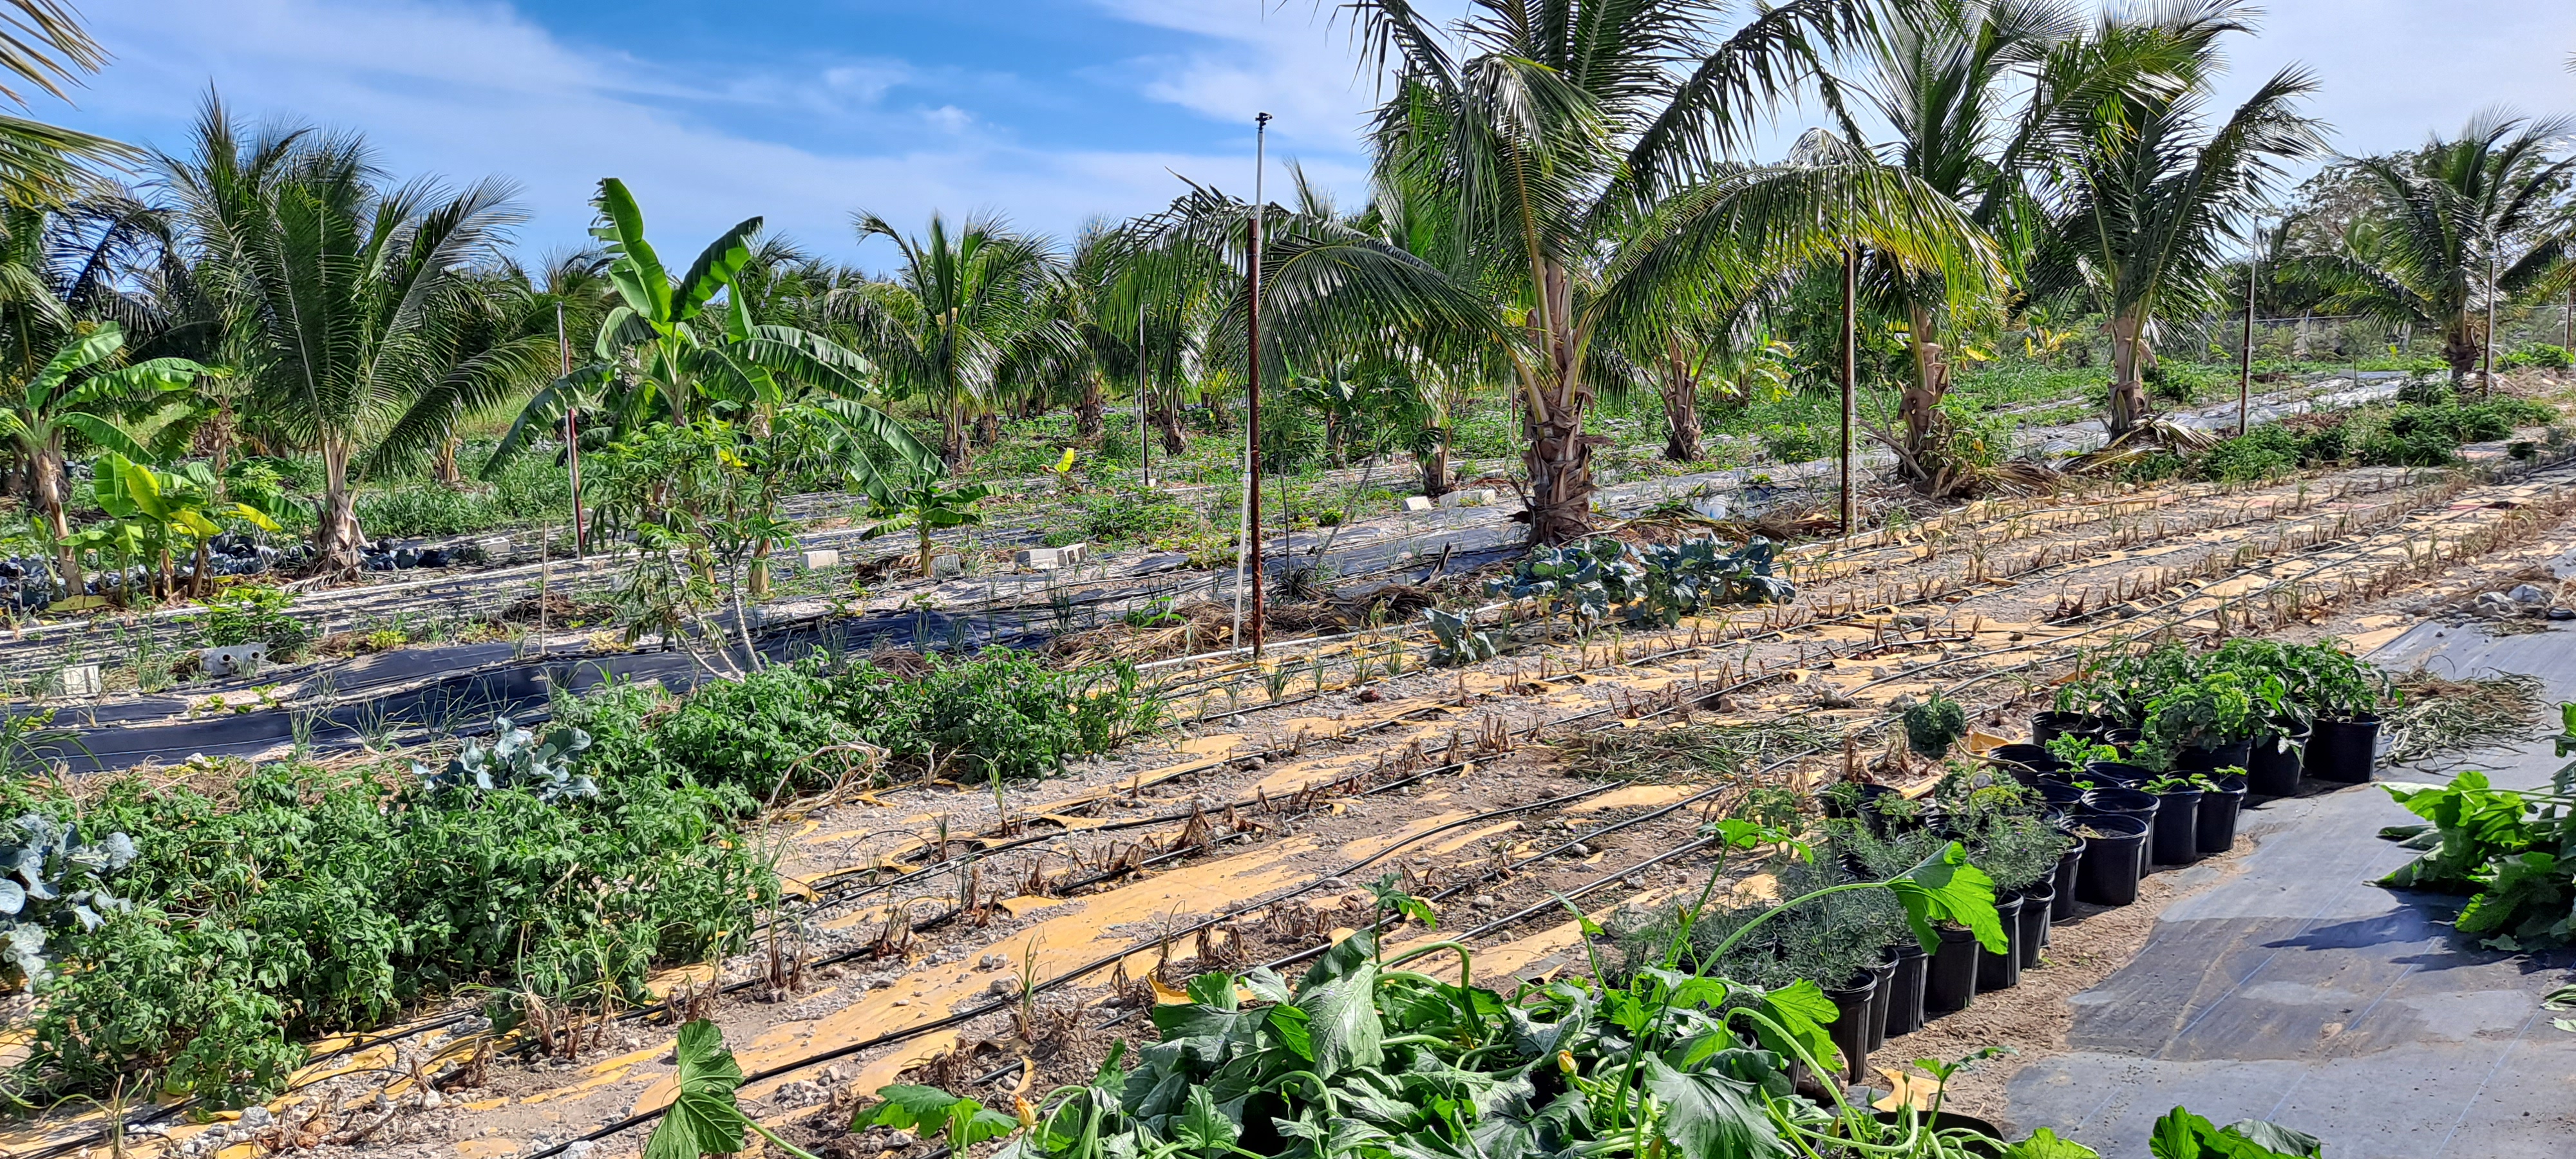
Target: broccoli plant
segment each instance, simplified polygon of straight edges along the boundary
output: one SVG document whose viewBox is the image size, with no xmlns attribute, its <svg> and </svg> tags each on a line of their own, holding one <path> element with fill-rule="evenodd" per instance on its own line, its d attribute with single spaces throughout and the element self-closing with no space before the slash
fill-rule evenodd
<svg viewBox="0 0 2576 1159">
<path fill-rule="evenodd" d="M 0 849 L 0 910 L 0 978 L 14 985 L 44 978 L 48 964 L 44 954 L 51 932 L 76 923 L 86 930 L 102 923 L 101 911 L 127 908 L 131 903 L 111 896 L 104 880 L 136 859 L 137 847 L 126 833 L 115 832 L 96 842 L 85 840 L 77 822 L 64 823 L 38 813 L 18 817 Z"/>
<path fill-rule="evenodd" d="M 411 769 L 432 792 L 458 787 L 487 791 L 505 788 L 525 788 L 549 802 L 569 797 L 585 798 L 600 795 L 594 779 L 577 771 L 572 758 L 589 747 L 592 738 L 580 728 L 558 727 L 541 737 L 503 717 L 495 717 L 494 738 L 489 746 L 469 741 L 443 769 L 434 770 L 415 761 Z"/>
<path fill-rule="evenodd" d="M 1433 664 L 1451 666 L 1488 660 L 1498 654 L 1498 648 L 1488 633 L 1476 630 L 1464 616 L 1436 608 L 1426 610 L 1426 621 L 1439 642 L 1432 654 Z"/>
</svg>

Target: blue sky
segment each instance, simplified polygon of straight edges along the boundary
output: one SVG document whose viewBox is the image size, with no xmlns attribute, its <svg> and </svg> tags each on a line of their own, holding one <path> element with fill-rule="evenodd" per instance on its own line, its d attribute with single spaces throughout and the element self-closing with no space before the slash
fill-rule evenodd
<svg viewBox="0 0 2576 1159">
<path fill-rule="evenodd" d="M 1248 193 L 1253 111 L 1274 112 L 1273 159 L 1292 158 L 1355 200 L 1364 163 L 1355 139 L 1371 95 L 1343 26 L 1307 0 L 633 0 L 85 0 L 84 16 L 117 60 L 67 107 L 45 101 L 36 116 L 175 149 L 209 83 L 241 112 L 364 130 L 397 174 L 502 175 L 521 184 L 528 249 L 580 243 L 594 181 L 615 174 L 633 185 L 664 248 L 682 250 L 753 213 L 821 253 L 855 256 L 848 215 L 862 208 L 911 224 L 931 213 L 1001 212 L 1028 228 L 1067 234 L 1089 216 L 1150 211 L 1181 191 L 1176 173 Z M 2490 103 L 2576 113 L 2576 78 L 2563 64 L 2576 47 L 2576 4 L 2561 0 L 2272 0 L 2265 35 L 2236 45 L 2236 87 L 2295 59 L 2319 71 L 2327 87 L 2315 106 L 2353 152 L 2408 145 Z"/>
</svg>

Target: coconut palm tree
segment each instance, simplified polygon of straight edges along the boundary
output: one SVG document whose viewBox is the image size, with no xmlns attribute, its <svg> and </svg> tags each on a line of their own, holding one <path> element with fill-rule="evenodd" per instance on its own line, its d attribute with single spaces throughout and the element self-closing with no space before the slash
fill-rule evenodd
<svg viewBox="0 0 2576 1159">
<path fill-rule="evenodd" d="M 2335 253 L 2303 259 L 2296 267 L 2330 291 L 2324 310 L 2366 315 L 2439 333 L 2453 388 L 2458 389 L 2487 348 L 2486 312 L 2491 303 L 2537 285 L 2575 252 L 2570 210 L 2555 199 L 2558 187 L 2576 167 L 2576 158 L 2551 159 L 2547 154 L 2576 130 L 2576 118 L 2528 119 L 2499 110 L 2475 115 L 2452 140 L 2436 139 L 2411 159 L 2367 158 L 2351 160 L 2376 185 L 2383 198 L 2382 213 L 2357 221 Z"/>
<path fill-rule="evenodd" d="M 185 389 L 208 369 L 184 358 L 161 358 L 115 366 L 124 346 L 124 332 L 112 322 L 96 325 L 62 346 L 31 374 L 15 375 L 16 385 L 0 394 L 0 433 L 30 464 L 37 511 L 59 552 L 60 577 L 72 595 L 79 595 L 83 581 L 65 510 L 64 455 L 66 437 L 74 434 L 105 450 L 131 458 L 147 457 L 130 432 L 117 422 L 113 414 L 136 401 Z"/>
<path fill-rule="evenodd" d="M 2034 298 L 2080 288 L 2108 320 L 2113 372 L 2106 426 L 2116 438 L 2135 428 L 2147 413 L 2143 373 L 2152 362 L 2157 320 L 2165 315 L 2225 309 L 2217 274 L 2235 248 L 2239 222 L 2268 196 L 2285 163 L 2323 151 L 2322 123 L 2297 112 L 2297 105 L 2318 86 L 2312 75 L 2298 66 L 2285 67 L 2258 85 L 2247 99 L 2214 123 L 2208 115 L 2210 94 L 2220 73 L 2219 40 L 2230 32 L 2250 32 L 2252 9 L 2240 0 L 2170 0 L 2137 16 L 2114 15 L 2086 42 L 2081 54 L 2102 61 L 2128 55 L 2166 56 L 2162 84 L 2136 86 L 2095 106 L 2085 146 L 2073 161 L 2051 217 L 2047 244 L 2028 277 Z"/>
<path fill-rule="evenodd" d="M 184 206 L 187 232 L 234 328 L 248 386 L 243 406 L 289 444 L 316 452 L 323 474 L 313 546 L 322 566 L 343 571 L 358 567 L 365 538 L 355 511 L 357 485 L 374 466 L 431 449 L 457 412 L 495 404 L 552 372 L 553 342 L 528 338 L 473 350 L 466 341 L 476 310 L 475 270 L 497 263 L 503 231 L 518 221 L 505 184 L 487 180 L 453 192 L 428 179 L 388 187 L 361 140 L 292 130 L 266 131 L 245 140 L 219 101 L 209 98 L 195 130 L 191 156 L 159 156 L 160 179 Z"/>
<path fill-rule="evenodd" d="M 1714 41 L 1706 32 L 1728 8 L 1692 0 L 1476 0 L 1466 18 L 1437 27 L 1406 0 L 1354 2 L 1364 50 L 1387 62 L 1396 79 L 1374 125 L 1379 183 L 1436 192 L 1454 219 L 1450 257 L 1431 262 L 1359 233 L 1285 237 L 1264 273 L 1281 348 L 1385 328 L 1480 328 L 1508 353 L 1526 441 L 1524 507 L 1533 543 L 1563 543 L 1590 530 L 1593 450 L 1610 440 L 1582 429 L 1601 382 L 1625 370 L 1605 337 L 1660 309 L 1733 297 L 1764 277 L 1862 243 L 1880 247 L 1968 294 L 1992 283 L 2000 268 L 1955 207 L 1899 171 L 1870 163 L 1725 164 L 1719 154 L 1743 146 L 1762 113 L 1812 72 L 1817 52 L 1850 40 L 1866 14 L 1847 0 L 1789 0 Z"/>
<path fill-rule="evenodd" d="M 76 12 L 61 0 L 0 0 L 0 99 L 25 109 L 33 93 L 22 84 L 62 100 L 70 99 L 65 87 L 102 68 L 110 57 L 79 23 Z M 73 159 L 132 161 L 143 156 L 137 149 L 108 139 L 16 116 L 0 115 L 0 196 L 15 205 L 55 203 L 77 196 L 82 177 Z"/>
<path fill-rule="evenodd" d="M 1040 239 L 1019 233 L 997 218 L 968 218 L 953 234 L 943 216 L 933 213 L 924 236 L 910 237 L 876 214 L 857 214 L 859 239 L 882 237 L 896 245 L 901 261 L 892 278 L 842 300 L 843 320 L 857 349 L 873 362 L 891 392 L 919 398 L 933 409 L 943 427 L 939 458 L 951 474 L 964 469 L 968 425 L 995 405 L 1016 346 L 1044 326 L 1048 286 L 1059 275 L 1054 257 Z"/>
</svg>

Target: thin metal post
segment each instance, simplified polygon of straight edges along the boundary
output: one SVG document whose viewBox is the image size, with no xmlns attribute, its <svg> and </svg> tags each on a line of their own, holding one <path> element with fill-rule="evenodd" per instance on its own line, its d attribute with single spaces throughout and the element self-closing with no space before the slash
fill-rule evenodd
<svg viewBox="0 0 2576 1159">
<path fill-rule="evenodd" d="M 2256 217 L 2253 244 L 2249 250 L 2248 281 L 2243 328 L 2243 341 L 2240 360 L 2240 385 L 2239 414 L 2235 432 L 2240 438 L 2247 433 L 2250 392 L 2251 349 L 2261 246 L 2260 218 Z"/>
<path fill-rule="evenodd" d="M 578 394 L 568 396 L 565 419 L 566 446 L 572 504 L 572 517 L 576 560 L 584 558 L 584 523 L 581 492 L 577 418 Z M 569 351 L 562 304 L 559 300 L 555 306 L 559 351 L 559 375 L 565 379 L 570 378 Z"/>
<path fill-rule="evenodd" d="M 1840 497 L 1839 518 L 1841 535 L 1847 537 L 1855 533 L 1856 511 L 1852 480 L 1853 433 L 1856 425 L 1856 293 L 1857 259 L 1855 250 L 1846 245 L 1843 256 L 1842 287 L 1842 329 L 1841 418 L 1839 436 Z"/>
<path fill-rule="evenodd" d="M 2485 331 L 2482 345 L 2481 400 L 2490 396 L 2494 365 L 2496 276 L 2495 243 L 2492 220 L 2488 227 L 2487 263 L 2488 281 L 2485 310 Z"/>
<path fill-rule="evenodd" d="M 1147 400 L 1150 391 L 1146 359 L 1146 324 L 1145 289 L 1141 284 L 1137 290 L 1139 313 L 1137 408 L 1139 423 L 1142 487 L 1149 492 L 1152 488 L 1150 449 L 1152 438 L 1148 429 Z"/>
<path fill-rule="evenodd" d="M 1262 656 L 1265 634 L 1266 609 L 1264 586 L 1260 480 L 1261 364 L 1260 322 L 1262 298 L 1263 219 L 1266 207 L 1263 181 L 1266 167 L 1266 126 L 1272 115 L 1265 112 L 1256 115 L 1256 170 L 1255 195 L 1250 227 L 1248 354 L 1247 486 L 1251 489 L 1249 501 L 1252 656 L 1257 660 Z"/>
</svg>

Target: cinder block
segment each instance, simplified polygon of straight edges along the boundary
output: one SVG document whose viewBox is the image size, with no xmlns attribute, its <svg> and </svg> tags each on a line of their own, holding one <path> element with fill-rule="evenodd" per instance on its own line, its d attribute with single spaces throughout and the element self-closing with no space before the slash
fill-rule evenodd
<svg viewBox="0 0 2576 1159">
<path fill-rule="evenodd" d="M 1434 509 L 1436 505 L 1432 498 L 1425 496 L 1410 496 L 1403 499 L 1404 511 L 1409 512 L 1426 512 Z"/>
<path fill-rule="evenodd" d="M 269 659 L 269 645 L 264 642 L 254 642 L 241 645 L 205 648 L 199 651 L 201 672 L 210 677 L 255 674 Z"/>
<path fill-rule="evenodd" d="M 933 556 L 931 569 L 933 578 L 939 580 L 962 578 L 965 572 L 963 561 L 959 554 Z"/>
<path fill-rule="evenodd" d="M 1063 548 L 1030 548 L 1017 551 L 1014 557 L 1015 566 L 1025 569 L 1038 570 L 1054 570 L 1066 563 L 1063 557 Z"/>
<path fill-rule="evenodd" d="M 803 551 L 804 565 L 807 570 L 824 570 L 838 567 L 840 563 L 840 553 L 835 549 L 815 549 Z"/>
<path fill-rule="evenodd" d="M 99 666 L 94 664 L 67 667 L 62 674 L 63 694 L 68 697 L 97 697 L 103 692 L 103 683 Z"/>
<path fill-rule="evenodd" d="M 1462 489 L 1448 492 L 1441 497 L 1440 505 L 1447 508 L 1478 507 L 1489 505 L 1495 501 L 1495 492 L 1490 489 Z"/>
</svg>

